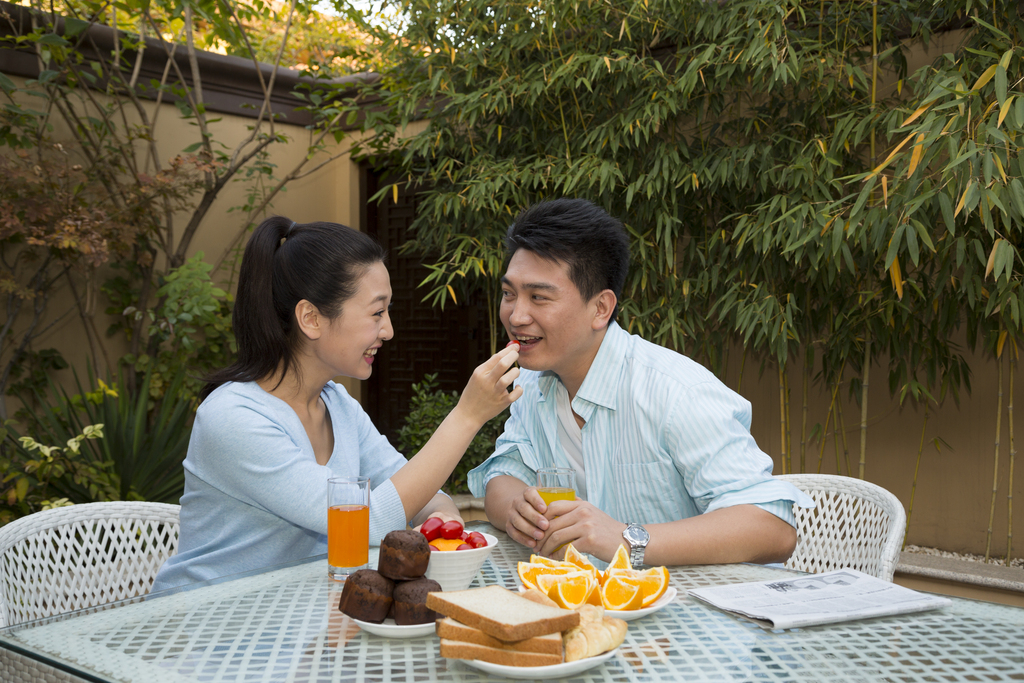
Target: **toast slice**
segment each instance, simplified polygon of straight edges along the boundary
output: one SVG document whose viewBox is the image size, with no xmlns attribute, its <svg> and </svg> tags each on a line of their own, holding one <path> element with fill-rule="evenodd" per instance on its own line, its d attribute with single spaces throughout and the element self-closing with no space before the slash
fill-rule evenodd
<svg viewBox="0 0 1024 683">
<path fill-rule="evenodd" d="M 490 648 L 539 653 L 556 655 L 561 662 L 563 655 L 563 642 L 561 633 L 553 633 L 518 641 L 507 642 L 495 638 L 477 629 L 468 626 L 448 617 L 436 621 L 436 633 L 440 638 L 464 643 L 482 645 Z"/>
<path fill-rule="evenodd" d="M 484 645 L 449 640 L 442 637 L 440 641 L 440 655 L 445 658 L 456 659 L 478 660 L 506 666 L 531 667 L 553 665 L 562 663 L 562 656 L 545 653 L 527 652 L 489 647 Z"/>
<path fill-rule="evenodd" d="M 458 591 L 428 593 L 426 604 L 428 608 L 503 641 L 518 641 L 564 631 L 578 625 L 580 621 L 579 612 L 538 604 L 526 599 L 498 585 Z"/>
</svg>

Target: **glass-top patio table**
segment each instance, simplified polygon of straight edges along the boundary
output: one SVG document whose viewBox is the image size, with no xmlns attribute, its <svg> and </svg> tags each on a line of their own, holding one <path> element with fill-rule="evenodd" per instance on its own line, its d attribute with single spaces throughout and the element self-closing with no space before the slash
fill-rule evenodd
<svg viewBox="0 0 1024 683">
<path fill-rule="evenodd" d="M 324 556 L 283 566 L 11 627 L 0 630 L 0 681 L 43 680 L 41 671 L 50 672 L 47 680 L 130 681 L 150 682 L 241 681 L 348 682 L 487 681 L 495 678 L 460 661 L 440 658 L 435 635 L 394 641 L 363 632 L 337 609 L 340 587 L 327 578 Z M 772 631 L 687 598 L 685 589 L 707 585 L 766 580 L 786 574 L 786 570 L 750 565 L 671 567 L 671 581 L 680 594 L 667 608 L 632 622 L 618 655 L 569 681 L 846 681 L 854 683 L 869 681 L 1024 681 L 1024 609 L 954 598 L 952 606 L 931 612 L 800 629 Z M 515 565 L 530 553 L 488 526 L 480 526 L 501 540 L 473 585 L 500 584 L 515 590 Z"/>
</svg>

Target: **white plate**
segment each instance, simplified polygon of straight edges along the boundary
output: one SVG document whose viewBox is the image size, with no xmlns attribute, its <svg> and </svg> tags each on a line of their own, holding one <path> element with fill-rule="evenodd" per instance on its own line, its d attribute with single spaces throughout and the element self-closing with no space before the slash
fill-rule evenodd
<svg viewBox="0 0 1024 683">
<path fill-rule="evenodd" d="M 615 656 L 618 652 L 618 648 L 596 656 L 572 662 L 553 665 L 533 667 L 519 667 L 502 665 L 475 660 L 460 660 L 467 665 L 488 673 L 518 679 L 547 680 L 547 679 L 567 677 L 595 667 Z"/>
<path fill-rule="evenodd" d="M 628 621 L 640 618 L 663 609 L 673 602 L 678 592 L 676 588 L 669 586 L 664 594 L 658 600 L 648 607 L 637 610 L 626 610 L 622 611 L 606 610 L 606 614 Z"/>
<path fill-rule="evenodd" d="M 673 602 L 678 592 L 676 588 L 669 586 L 664 594 L 654 603 L 649 607 L 638 610 L 606 610 L 605 614 L 627 621 L 634 620 L 648 615 L 663 609 Z M 519 592 L 525 592 L 526 588 L 519 586 Z"/>
<path fill-rule="evenodd" d="M 425 624 L 403 625 L 397 625 L 393 619 L 389 618 L 378 624 L 359 620 L 351 619 L 363 630 L 376 635 L 389 638 L 414 638 L 434 634 L 436 629 L 434 620 Z"/>
</svg>

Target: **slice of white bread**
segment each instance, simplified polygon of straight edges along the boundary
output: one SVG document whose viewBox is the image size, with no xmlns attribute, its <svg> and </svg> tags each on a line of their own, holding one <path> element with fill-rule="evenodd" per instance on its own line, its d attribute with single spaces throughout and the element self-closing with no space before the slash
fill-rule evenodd
<svg viewBox="0 0 1024 683">
<path fill-rule="evenodd" d="M 449 617 L 436 621 L 436 632 L 439 637 L 447 640 L 480 645 L 493 648 L 519 651 L 551 654 L 557 656 L 561 662 L 563 654 L 563 642 L 561 633 L 553 633 L 518 641 L 509 642 L 500 640 L 489 635 L 484 632 L 461 623 Z"/>
<path fill-rule="evenodd" d="M 490 647 L 483 645 L 449 640 L 442 637 L 439 650 L 442 657 L 454 659 L 478 660 L 506 666 L 531 667 L 553 665 L 562 663 L 562 656 L 545 653 L 527 652 Z"/>
<path fill-rule="evenodd" d="M 503 641 L 516 641 L 564 631 L 580 624 L 580 616 L 578 612 L 535 603 L 498 585 L 491 585 L 486 587 L 457 591 L 428 593 L 426 604 L 428 608 Z"/>
</svg>

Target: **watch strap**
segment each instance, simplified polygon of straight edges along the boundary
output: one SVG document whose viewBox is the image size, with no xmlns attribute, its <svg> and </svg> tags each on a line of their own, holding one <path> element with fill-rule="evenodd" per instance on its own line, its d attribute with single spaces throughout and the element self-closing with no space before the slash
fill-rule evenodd
<svg viewBox="0 0 1024 683">
<path fill-rule="evenodd" d="M 635 568 L 643 566 L 646 547 L 646 544 L 640 545 L 635 545 L 627 538 L 625 539 L 629 545 L 630 555 L 629 559 L 631 567 Z M 643 527 L 636 523 L 627 523 L 627 530 L 631 527 L 635 526 L 643 529 Z"/>
</svg>

